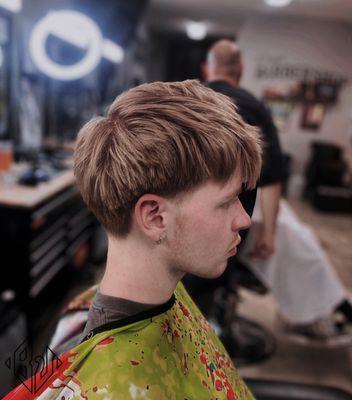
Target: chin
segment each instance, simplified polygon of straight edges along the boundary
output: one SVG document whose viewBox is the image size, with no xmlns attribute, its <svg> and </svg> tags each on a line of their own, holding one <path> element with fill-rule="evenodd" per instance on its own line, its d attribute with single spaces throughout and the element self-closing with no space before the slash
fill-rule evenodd
<svg viewBox="0 0 352 400">
<path fill-rule="evenodd" d="M 226 268 L 227 264 L 227 261 L 226 261 L 221 264 L 214 267 L 215 268 L 210 269 L 206 276 L 202 276 L 205 278 L 212 279 L 216 279 L 220 277 L 224 272 Z"/>
<path fill-rule="evenodd" d="M 214 275 L 212 278 L 213 279 L 219 278 L 225 271 L 226 269 L 226 265 L 228 264 L 225 264 L 224 267 L 215 274 Z"/>
</svg>

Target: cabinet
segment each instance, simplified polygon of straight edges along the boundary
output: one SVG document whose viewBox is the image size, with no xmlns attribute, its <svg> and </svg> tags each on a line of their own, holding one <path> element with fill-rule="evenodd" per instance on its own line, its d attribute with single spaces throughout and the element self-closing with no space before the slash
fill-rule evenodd
<svg viewBox="0 0 352 400">
<path fill-rule="evenodd" d="M 95 219 L 86 207 L 73 183 L 72 173 L 66 175 L 66 180 L 44 184 L 42 188 L 18 188 L 18 193 L 28 190 L 26 197 L 23 201 L 16 196 L 11 203 L 10 198 L 10 193 L 0 192 L 0 241 L 2 278 L 0 282 L 1 291 L 10 287 L 15 291 L 18 299 L 26 312 L 28 317 L 40 312 L 42 307 L 54 300 L 55 296 L 50 296 L 56 291 L 61 292 L 63 297 L 66 291 L 61 280 L 58 288 L 56 284 L 57 277 L 65 270 L 84 268 L 90 252 L 93 233 L 96 223 Z M 36 198 L 29 196 L 31 191 L 42 190 L 40 197 L 36 191 Z M 13 196 L 17 188 L 12 188 Z"/>
</svg>

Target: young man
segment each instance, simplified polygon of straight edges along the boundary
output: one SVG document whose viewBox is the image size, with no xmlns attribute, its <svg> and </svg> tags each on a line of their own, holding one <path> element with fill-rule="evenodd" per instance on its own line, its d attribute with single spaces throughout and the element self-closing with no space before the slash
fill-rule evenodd
<svg viewBox="0 0 352 400">
<path fill-rule="evenodd" d="M 257 131 L 242 120 L 230 100 L 195 81 L 174 83 L 152 83 L 139 86 L 119 96 L 111 106 L 107 116 L 93 119 L 84 126 L 79 135 L 75 157 L 75 174 L 82 197 L 107 231 L 109 244 L 106 271 L 95 296 L 82 343 L 59 357 L 62 363 L 53 376 L 36 395 L 43 399 L 83 398 L 96 399 L 253 399 L 252 395 L 238 376 L 223 346 L 179 282 L 186 273 L 209 278 L 219 277 L 225 269 L 228 257 L 233 256 L 240 241 L 239 230 L 248 228 L 250 221 L 238 198 L 243 186 L 252 188 L 255 184 L 261 170 L 261 149 Z"/>
</svg>

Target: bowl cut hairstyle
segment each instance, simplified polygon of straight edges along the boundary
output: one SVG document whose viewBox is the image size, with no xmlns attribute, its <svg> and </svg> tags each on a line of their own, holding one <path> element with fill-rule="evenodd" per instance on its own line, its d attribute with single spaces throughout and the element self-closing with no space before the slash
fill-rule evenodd
<svg viewBox="0 0 352 400">
<path fill-rule="evenodd" d="M 149 193 L 170 197 L 193 189 L 209 180 L 225 184 L 236 171 L 241 171 L 244 183 L 247 188 L 253 188 L 260 174 L 262 153 L 260 136 L 257 129 L 245 123 L 238 113 L 234 104 L 229 98 L 206 87 L 194 80 L 173 83 L 157 82 L 140 85 L 125 92 L 118 96 L 110 107 L 106 117 L 96 117 L 85 124 L 79 133 L 75 153 L 74 172 L 78 187 L 86 204 L 109 233 L 118 237 L 127 237 L 131 227 L 133 209 L 140 196 Z"/>
</svg>

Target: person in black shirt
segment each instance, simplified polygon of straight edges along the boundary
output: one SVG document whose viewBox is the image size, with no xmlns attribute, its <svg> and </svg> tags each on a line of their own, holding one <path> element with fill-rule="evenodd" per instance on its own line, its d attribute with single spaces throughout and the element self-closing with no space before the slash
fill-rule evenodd
<svg viewBox="0 0 352 400">
<path fill-rule="evenodd" d="M 241 117 L 248 123 L 259 128 L 261 132 L 264 145 L 263 166 L 258 184 L 262 191 L 260 201 L 263 217 L 263 222 L 253 250 L 253 256 L 262 259 L 268 259 L 275 251 L 275 231 L 280 199 L 283 164 L 282 156 L 276 128 L 273 122 L 269 111 L 264 104 L 247 91 L 239 87 L 239 83 L 242 73 L 241 53 L 237 43 L 224 39 L 215 43 L 211 48 L 208 54 L 208 59 L 204 69 L 206 81 L 205 85 L 214 90 L 230 97 L 236 106 Z M 240 270 L 241 265 L 236 257 L 231 257 L 228 261 L 227 268 L 224 274 L 217 280 L 210 282 L 204 279 L 187 276 L 184 281 L 189 291 L 203 312 L 219 327 L 225 344 L 232 357 L 239 359 L 253 360 L 265 357 L 268 352 L 268 337 L 265 331 L 260 328 L 253 322 L 235 315 L 225 318 L 225 315 L 229 316 L 228 307 L 232 302 L 234 286 L 243 275 Z M 251 216 L 255 205 L 257 189 L 249 191 L 243 191 L 239 197 L 247 213 Z M 235 321 L 238 328 L 235 333 L 230 333 L 231 321 Z M 247 231 L 241 231 L 242 242 L 246 237 Z"/>
<path fill-rule="evenodd" d="M 237 43 L 227 39 L 221 39 L 213 44 L 207 55 L 207 62 L 203 67 L 203 71 L 206 81 L 206 85 L 216 91 L 226 95 L 231 98 L 238 109 L 239 113 L 246 122 L 260 128 L 264 145 L 264 154 L 262 170 L 258 185 L 261 189 L 260 206 L 262 217 L 262 223 L 256 237 L 252 257 L 265 260 L 271 257 L 275 251 L 275 236 L 281 192 L 281 183 L 284 178 L 284 169 L 283 158 L 279 143 L 278 134 L 270 112 L 263 102 L 259 100 L 248 91 L 239 86 L 243 70 L 241 51 Z M 331 312 L 343 314 L 347 322 L 352 322 L 352 309 L 351 302 L 345 297 Z M 248 214 L 252 215 L 256 197 L 256 190 L 242 193 L 240 199 Z M 314 324 L 311 324 L 314 329 L 314 336 L 327 336 L 325 331 L 316 333 Z M 333 326 L 330 332 L 339 332 Z M 311 334 L 309 323 L 307 332 Z M 229 264 L 235 262 L 230 259 Z"/>
<path fill-rule="evenodd" d="M 264 155 L 262 172 L 258 185 L 261 189 L 260 205 L 263 217 L 263 223 L 252 256 L 263 259 L 269 258 L 275 251 L 275 231 L 281 192 L 281 183 L 283 179 L 283 159 L 276 128 L 273 122 L 270 112 L 262 101 L 258 100 L 249 92 L 239 86 L 243 68 L 242 64 L 240 47 L 235 42 L 227 39 L 223 39 L 216 42 L 208 52 L 207 62 L 204 70 L 208 86 L 214 90 L 230 97 L 235 103 L 242 118 L 248 123 L 260 128 L 264 143 Z M 244 198 L 243 202 L 247 212 L 251 214 L 255 201 L 255 191 L 242 195 Z"/>
</svg>

